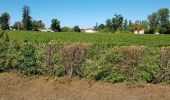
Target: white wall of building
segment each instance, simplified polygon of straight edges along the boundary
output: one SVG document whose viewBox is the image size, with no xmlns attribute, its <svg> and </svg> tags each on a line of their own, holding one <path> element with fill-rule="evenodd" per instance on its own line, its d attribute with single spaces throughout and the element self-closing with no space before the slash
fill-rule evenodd
<svg viewBox="0 0 170 100">
<path fill-rule="evenodd" d="M 140 30 L 139 33 L 136 29 L 134 32 L 134 34 L 144 34 L 144 30 Z"/>
<path fill-rule="evenodd" d="M 85 33 L 95 33 L 98 32 L 92 29 L 85 29 Z"/>
<path fill-rule="evenodd" d="M 144 34 L 144 30 L 140 30 L 139 33 L 140 34 Z"/>
</svg>

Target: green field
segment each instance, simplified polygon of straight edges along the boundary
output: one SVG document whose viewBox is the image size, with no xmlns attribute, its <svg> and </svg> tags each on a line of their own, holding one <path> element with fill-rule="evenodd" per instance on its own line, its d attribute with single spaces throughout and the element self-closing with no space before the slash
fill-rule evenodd
<svg viewBox="0 0 170 100">
<path fill-rule="evenodd" d="M 58 41 L 63 42 L 82 42 L 95 43 L 100 45 L 109 47 L 116 46 L 125 46 L 133 45 L 142 46 L 157 47 L 166 46 L 170 46 L 170 35 L 155 35 L 151 34 L 139 35 L 135 35 L 131 33 L 115 33 L 117 34 L 111 33 L 99 33 L 95 34 L 79 33 L 63 33 L 65 32 L 57 33 L 44 32 L 24 31 L 7 31 L 8 34 L 10 39 L 13 40 L 22 41 L 20 42 L 27 40 L 27 41 L 36 42 L 46 42 L 50 40 Z"/>
</svg>

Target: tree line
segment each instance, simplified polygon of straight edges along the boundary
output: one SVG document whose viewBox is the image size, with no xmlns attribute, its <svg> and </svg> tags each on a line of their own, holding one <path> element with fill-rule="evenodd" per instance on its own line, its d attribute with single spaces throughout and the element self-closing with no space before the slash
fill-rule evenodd
<svg viewBox="0 0 170 100">
<path fill-rule="evenodd" d="M 157 11 L 158 12 L 153 12 L 152 14 L 148 15 L 147 20 L 141 20 L 143 21 L 138 20 L 134 22 L 130 21 L 132 20 L 123 19 L 125 18 L 121 15 L 117 15 L 116 13 L 112 19 L 107 19 L 105 23 L 106 24 L 100 24 L 99 27 L 96 23 L 96 26 L 94 28 L 100 32 L 113 32 L 115 33 L 117 31 L 127 31 L 131 32 L 138 31 L 138 32 L 143 29 L 144 30 L 146 34 L 154 34 L 158 32 L 158 33 L 163 34 L 170 34 L 170 23 L 169 16 L 170 18 L 170 13 L 169 9 L 165 8 L 162 8 Z"/>
<path fill-rule="evenodd" d="M 105 24 L 100 24 L 99 26 L 96 22 L 96 26 L 94 26 L 94 28 L 96 31 L 103 32 L 110 32 L 114 33 L 118 31 L 134 32 L 135 31 L 139 32 L 140 30 L 144 30 L 146 34 L 154 34 L 158 32 L 158 33 L 163 34 L 170 34 L 170 23 L 169 16 L 170 18 L 170 13 L 169 9 L 165 8 L 162 8 L 157 11 L 158 12 L 153 12 L 152 14 L 148 15 L 147 20 L 141 20 L 143 21 L 138 20 L 134 22 L 133 23 L 130 19 L 129 21 L 119 14 L 115 14 L 113 18 L 109 19 L 106 20 Z M 7 30 L 11 28 L 13 29 L 20 30 L 32 30 L 37 31 L 45 28 L 45 25 L 42 20 L 33 20 L 33 19 L 30 15 L 30 9 L 29 7 L 25 5 L 23 8 L 22 21 L 17 21 L 13 24 L 15 25 L 10 26 L 9 22 L 10 20 L 10 15 L 6 12 L 3 13 L 0 17 L 0 26 L 2 30 Z M 77 25 L 72 28 L 70 27 L 62 27 L 61 29 L 60 21 L 57 19 L 52 19 L 50 28 L 54 31 L 57 32 L 81 32 L 81 30 L 79 26 Z"/>
<path fill-rule="evenodd" d="M 9 22 L 10 20 L 10 15 L 6 12 L 3 13 L 0 17 L 0 28 L 3 30 L 15 29 L 18 30 L 29 30 L 38 31 L 42 29 L 45 29 L 45 25 L 42 20 L 33 20 L 33 19 L 30 15 L 30 8 L 26 5 L 22 8 L 23 12 L 22 17 L 22 21 L 17 21 L 13 24 L 15 25 L 10 26 Z M 62 27 L 61 29 L 60 25 L 60 21 L 57 19 L 52 19 L 51 21 L 51 25 L 50 27 L 53 31 L 58 32 L 81 32 L 81 30 L 78 25 L 73 27 L 74 28 L 66 27 Z"/>
</svg>

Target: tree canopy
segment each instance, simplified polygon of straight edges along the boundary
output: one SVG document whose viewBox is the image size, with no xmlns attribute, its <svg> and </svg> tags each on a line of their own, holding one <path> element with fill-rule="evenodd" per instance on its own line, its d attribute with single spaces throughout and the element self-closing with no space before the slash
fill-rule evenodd
<svg viewBox="0 0 170 100">
<path fill-rule="evenodd" d="M 1 29 L 4 30 L 5 30 L 9 29 L 9 25 L 10 15 L 6 12 L 5 12 L 1 15 L 0 19 Z"/>
<path fill-rule="evenodd" d="M 74 26 L 74 32 L 81 32 L 81 28 L 80 30 L 79 26 Z"/>
<path fill-rule="evenodd" d="M 23 8 L 23 17 L 22 15 L 23 19 L 22 20 L 24 29 L 27 30 L 32 30 L 32 17 L 30 15 L 30 9 L 26 4 Z"/>
<path fill-rule="evenodd" d="M 56 32 L 60 32 L 61 31 L 60 26 L 60 21 L 59 21 L 56 19 L 52 19 L 51 24 L 51 29 Z"/>
</svg>

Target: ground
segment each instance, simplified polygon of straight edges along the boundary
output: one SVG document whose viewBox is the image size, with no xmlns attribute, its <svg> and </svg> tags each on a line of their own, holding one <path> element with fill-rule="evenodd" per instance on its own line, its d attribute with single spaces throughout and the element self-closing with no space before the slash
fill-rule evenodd
<svg viewBox="0 0 170 100">
<path fill-rule="evenodd" d="M 44 77 L 24 77 L 19 74 L 12 72 L 8 73 L 1 73 L 0 76 L 0 100 L 169 100 L 170 96 L 170 85 L 166 84 L 159 84 L 155 85 L 151 84 L 136 84 L 138 85 L 132 84 L 128 84 L 122 83 L 112 84 L 100 82 L 97 82 L 86 80 L 71 79 L 65 78 Z"/>
</svg>

